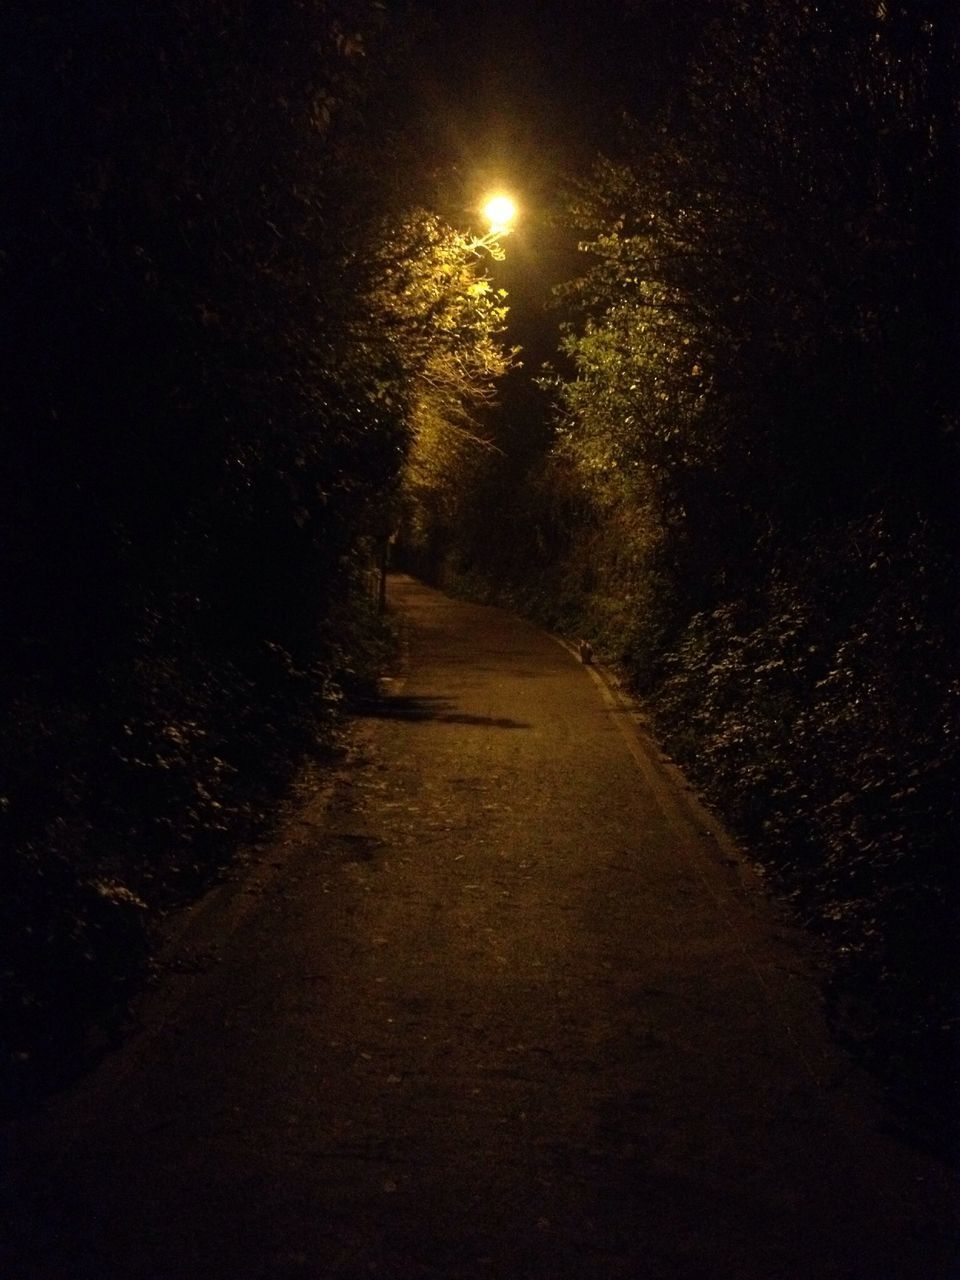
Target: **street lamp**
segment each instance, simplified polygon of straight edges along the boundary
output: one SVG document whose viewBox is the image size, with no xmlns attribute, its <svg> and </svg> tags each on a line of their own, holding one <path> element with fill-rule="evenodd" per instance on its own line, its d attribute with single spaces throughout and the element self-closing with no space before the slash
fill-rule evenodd
<svg viewBox="0 0 960 1280">
<path fill-rule="evenodd" d="M 503 193 L 497 193 L 488 197 L 482 206 L 480 211 L 488 226 L 486 234 L 470 241 L 469 247 L 474 250 L 485 249 L 495 261 L 502 261 L 505 255 L 500 239 L 512 232 L 512 224 L 517 214 L 517 207 L 512 198 Z"/>
<path fill-rule="evenodd" d="M 517 208 L 514 202 L 507 194 L 497 193 L 488 198 L 483 207 L 483 215 L 489 225 L 490 234 L 499 235 L 506 234 L 512 229 L 512 225 L 517 213 Z"/>
</svg>

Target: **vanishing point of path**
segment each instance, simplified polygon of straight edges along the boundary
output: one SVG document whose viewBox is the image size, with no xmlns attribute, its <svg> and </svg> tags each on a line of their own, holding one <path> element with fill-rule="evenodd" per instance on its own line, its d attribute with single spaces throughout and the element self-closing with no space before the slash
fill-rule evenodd
<svg viewBox="0 0 960 1280">
<path fill-rule="evenodd" d="M 390 589 L 409 642 L 404 670 L 356 727 L 357 756 L 330 787 L 306 789 L 278 839 L 248 871 L 185 916 L 158 989 L 144 1002 L 142 1030 L 48 1112 L 4 1137 L 6 1280 L 328 1280 L 943 1280 L 958 1273 L 949 1238 L 955 1194 L 944 1168 L 900 1142 L 865 1078 L 829 1043 L 819 1010 L 809 942 L 785 926 L 732 850 L 595 675 L 549 636 L 501 611 L 459 603 L 399 576 Z"/>
</svg>

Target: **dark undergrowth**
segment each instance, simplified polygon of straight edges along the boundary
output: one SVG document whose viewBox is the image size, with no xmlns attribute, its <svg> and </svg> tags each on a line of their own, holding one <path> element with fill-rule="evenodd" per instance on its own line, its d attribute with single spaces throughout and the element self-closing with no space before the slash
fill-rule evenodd
<svg viewBox="0 0 960 1280">
<path fill-rule="evenodd" d="M 150 979 L 159 927 L 170 912 L 195 899 L 225 874 L 245 843 L 267 836 L 277 805 L 306 760 L 335 761 L 341 749 L 343 701 L 370 688 L 389 649 L 389 633 L 370 607 L 363 604 L 333 612 L 319 635 L 313 660 L 299 663 L 276 644 L 245 653 L 146 653 L 132 663 L 99 673 L 95 685 L 70 698 L 50 688 L 21 688 L 11 700 L 0 770 L 5 781 L 0 813 L 5 854 L 0 909 L 0 1115 L 16 1114 L 62 1086 L 119 1040 L 129 1023 L 131 1002 Z"/>
<path fill-rule="evenodd" d="M 879 1076 L 909 1130 L 944 1154 L 957 1156 L 958 1023 L 955 944 L 958 931 L 956 854 L 960 833 L 956 780 L 960 773 L 960 685 L 957 678 L 957 621 L 949 584 L 954 578 L 919 532 L 896 552 L 882 527 L 873 524 L 838 545 L 819 546 L 799 572 L 774 574 L 751 608 L 729 604 L 696 616 L 663 660 L 663 675 L 646 693 L 657 733 L 769 874 L 769 880 L 802 923 L 827 937 L 835 962 L 824 995 L 833 1031 L 858 1060 Z"/>
</svg>

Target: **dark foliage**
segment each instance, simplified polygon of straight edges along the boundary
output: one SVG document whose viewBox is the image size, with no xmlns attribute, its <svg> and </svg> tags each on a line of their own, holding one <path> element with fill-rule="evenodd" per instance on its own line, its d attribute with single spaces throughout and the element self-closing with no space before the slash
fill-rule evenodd
<svg viewBox="0 0 960 1280">
<path fill-rule="evenodd" d="M 55 1078 L 60 1065 L 109 1036 L 148 966 L 150 919 L 211 881 L 307 751 L 331 750 L 336 705 L 363 665 L 368 624 L 357 601 L 372 506 L 394 479 L 406 444 L 402 394 L 367 304 L 369 247 L 397 189 L 389 193 L 366 53 L 379 32 L 378 6 L 362 0 L 194 1 L 145 6 L 42 0 L 5 7 L 0 23 L 4 182 L 0 202 L 0 282 L 5 356 L 0 393 L 5 445 L 0 491 L 0 592 L 4 601 L 0 689 L 5 723 L 0 800 L 3 858 L 0 868 L 0 1073 L 7 1101 Z"/>
</svg>

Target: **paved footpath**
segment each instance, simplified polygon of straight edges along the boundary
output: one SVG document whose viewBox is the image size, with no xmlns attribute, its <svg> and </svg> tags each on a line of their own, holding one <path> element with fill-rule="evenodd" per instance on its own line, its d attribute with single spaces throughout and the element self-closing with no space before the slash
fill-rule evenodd
<svg viewBox="0 0 960 1280">
<path fill-rule="evenodd" d="M 405 669 L 356 727 L 356 757 L 330 785 L 305 783 L 276 840 L 244 874 L 185 915 L 167 949 L 165 978 L 143 1004 L 143 1029 L 41 1118 L 4 1135 L 7 1280 L 362 1280 L 945 1280 L 960 1273 L 950 1235 L 956 1216 L 955 1188 L 942 1166 L 899 1141 L 869 1081 L 829 1042 L 819 1006 L 814 945 L 786 925 L 746 867 L 602 682 L 550 636 L 498 610 L 463 604 L 398 576 L 390 591 L 409 638 Z"/>
</svg>

